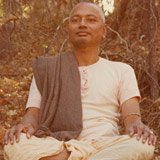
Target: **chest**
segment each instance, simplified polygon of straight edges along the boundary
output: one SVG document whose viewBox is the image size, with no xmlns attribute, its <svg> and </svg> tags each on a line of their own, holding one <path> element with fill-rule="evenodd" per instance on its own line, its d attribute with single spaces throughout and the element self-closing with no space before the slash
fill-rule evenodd
<svg viewBox="0 0 160 160">
<path fill-rule="evenodd" d="M 116 73 L 112 72 L 108 69 L 109 70 L 104 69 L 92 70 L 86 69 L 82 69 L 80 70 L 81 84 L 81 91 L 82 99 L 87 98 L 88 98 L 88 100 L 92 101 L 92 100 L 97 103 L 109 104 L 114 102 L 117 101 L 118 103 L 117 97 L 119 89 L 119 78 Z"/>
</svg>

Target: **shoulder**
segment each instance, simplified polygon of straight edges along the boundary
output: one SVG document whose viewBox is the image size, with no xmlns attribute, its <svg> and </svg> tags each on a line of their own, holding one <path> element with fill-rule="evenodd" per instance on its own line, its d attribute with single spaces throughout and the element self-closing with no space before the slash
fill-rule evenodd
<svg viewBox="0 0 160 160">
<path fill-rule="evenodd" d="M 104 65 L 103 66 L 108 68 L 112 70 L 119 71 L 117 72 L 121 72 L 132 71 L 130 72 L 134 71 L 132 67 L 128 64 L 121 62 L 113 61 L 102 58 L 101 57 L 101 62 L 103 63 L 100 63 Z"/>
<path fill-rule="evenodd" d="M 65 59 L 67 56 L 68 52 L 66 52 L 52 56 L 39 56 L 34 59 L 33 58 L 33 63 L 37 63 L 43 65 L 45 65 L 49 63 L 49 64 L 52 63 L 56 62 L 57 60 L 61 58 Z"/>
<path fill-rule="evenodd" d="M 40 56 L 36 57 L 33 61 L 41 62 L 45 62 L 55 60 L 60 56 L 58 55 L 54 55 L 56 56 Z"/>
</svg>

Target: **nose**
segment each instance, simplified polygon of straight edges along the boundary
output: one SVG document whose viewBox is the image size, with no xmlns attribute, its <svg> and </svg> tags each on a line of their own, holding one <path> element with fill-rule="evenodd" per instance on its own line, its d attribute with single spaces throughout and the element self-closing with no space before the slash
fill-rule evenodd
<svg viewBox="0 0 160 160">
<path fill-rule="evenodd" d="M 87 26 L 86 22 L 84 18 L 83 17 L 80 21 L 79 25 L 80 29 L 82 27 L 87 27 Z"/>
</svg>

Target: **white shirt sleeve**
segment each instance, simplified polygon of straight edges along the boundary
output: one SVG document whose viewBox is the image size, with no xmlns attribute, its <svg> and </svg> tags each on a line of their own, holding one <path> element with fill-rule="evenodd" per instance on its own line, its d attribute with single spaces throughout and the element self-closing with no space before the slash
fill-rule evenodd
<svg viewBox="0 0 160 160">
<path fill-rule="evenodd" d="M 40 108 L 41 100 L 41 95 L 37 87 L 35 80 L 35 79 L 33 76 L 32 82 L 30 88 L 28 99 L 26 106 L 26 109 L 30 107 L 33 107 Z"/>
<path fill-rule="evenodd" d="M 135 74 L 133 69 L 132 69 L 129 65 L 126 70 L 123 73 L 121 77 L 121 81 L 119 85 L 120 85 L 120 90 L 119 94 L 120 104 L 121 105 L 127 100 L 134 97 L 137 97 L 140 102 L 141 98 L 137 82 Z"/>
</svg>

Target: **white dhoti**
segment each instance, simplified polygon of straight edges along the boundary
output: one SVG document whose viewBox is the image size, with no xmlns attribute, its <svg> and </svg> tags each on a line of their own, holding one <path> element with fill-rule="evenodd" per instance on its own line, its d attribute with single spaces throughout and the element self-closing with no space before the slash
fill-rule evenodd
<svg viewBox="0 0 160 160">
<path fill-rule="evenodd" d="M 141 140 L 139 141 L 136 140 L 136 137 L 131 138 L 127 135 L 111 137 L 106 137 L 108 138 L 98 141 L 92 141 L 88 140 L 84 141 L 80 140 L 71 140 L 66 142 L 60 141 L 57 140 L 51 137 L 42 138 L 38 138 L 34 136 L 31 137 L 31 139 L 27 139 L 25 134 L 21 133 L 21 138 L 19 143 L 14 143 L 14 145 L 8 144 L 8 145 L 4 147 L 4 156 L 5 160 L 39 160 L 40 158 L 59 154 L 63 151 L 64 147 L 70 152 L 71 152 L 70 156 L 67 160 L 149 160 L 152 158 L 154 151 L 154 146 L 146 144 L 148 143 L 142 144 Z"/>
</svg>

